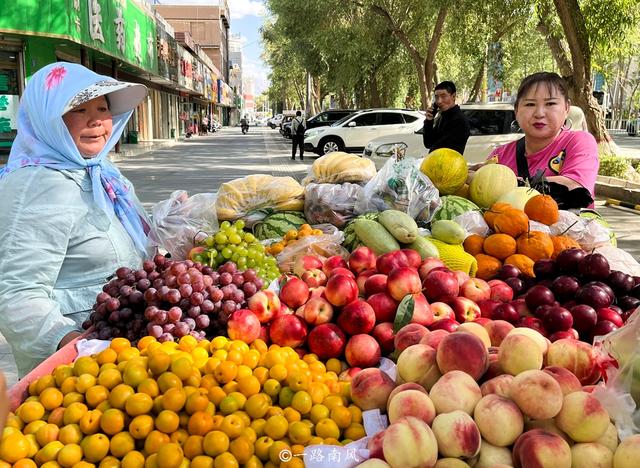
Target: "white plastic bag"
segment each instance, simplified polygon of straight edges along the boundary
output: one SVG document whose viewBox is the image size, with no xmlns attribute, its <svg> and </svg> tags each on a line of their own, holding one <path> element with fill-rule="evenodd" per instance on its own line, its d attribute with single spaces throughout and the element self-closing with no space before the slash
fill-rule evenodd
<svg viewBox="0 0 640 468">
<path fill-rule="evenodd" d="M 467 236 L 475 234 L 486 237 L 491 234 L 491 230 L 485 220 L 481 212 L 471 210 L 454 217 L 453 221 L 459 224 L 466 232 Z"/>
<path fill-rule="evenodd" d="M 595 252 L 602 254 L 606 258 L 609 263 L 611 270 L 617 270 L 633 276 L 640 276 L 640 263 L 637 262 L 629 252 L 613 246 L 609 244 L 595 248 Z"/>
<path fill-rule="evenodd" d="M 629 318 L 624 326 L 602 337 L 597 337 L 593 345 L 600 350 L 601 366 L 604 370 L 605 382 L 594 389 L 593 393 L 608 411 L 618 430 L 618 434 L 621 440 L 640 432 L 640 410 L 638 405 L 640 401 L 640 349 L 638 345 L 640 338 L 640 307 Z"/>
<path fill-rule="evenodd" d="M 208 193 L 200 193 L 189 197 L 186 191 L 180 190 L 172 193 L 169 199 L 156 203 L 152 209 L 151 230 L 149 236 L 151 245 L 165 249 L 176 260 L 185 260 L 190 250 L 195 246 L 196 242 L 217 231 L 218 225 L 215 206 L 216 194 Z"/>
<path fill-rule="evenodd" d="M 355 213 L 360 214 L 375 211 L 381 211 L 392 209 L 404 212 L 408 214 L 420 223 L 428 223 L 441 204 L 438 190 L 429 179 L 419 169 L 420 160 L 410 159 L 397 160 L 395 157 L 391 157 L 380 170 L 373 179 L 369 181 L 359 195 L 355 207 Z"/>
</svg>

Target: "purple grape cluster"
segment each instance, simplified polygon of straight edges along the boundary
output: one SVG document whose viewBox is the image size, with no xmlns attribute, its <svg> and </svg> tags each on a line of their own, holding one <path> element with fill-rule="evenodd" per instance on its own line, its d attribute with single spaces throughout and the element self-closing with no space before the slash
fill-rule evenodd
<svg viewBox="0 0 640 468">
<path fill-rule="evenodd" d="M 261 289 L 264 283 L 252 268 L 241 272 L 233 261 L 224 263 L 216 270 L 190 260 L 174 261 L 162 255 L 157 255 L 151 260 L 145 260 L 141 269 L 135 270 L 125 267 L 117 269 L 113 278 L 103 286 L 103 291 L 98 294 L 89 319 L 82 324 L 84 329 L 93 328 L 88 338 L 109 339 L 123 336 L 133 342 L 146 335 L 151 335 L 164 343 L 189 334 L 198 339 L 225 333 L 228 318 L 235 310 L 245 307 L 247 299 Z"/>
</svg>

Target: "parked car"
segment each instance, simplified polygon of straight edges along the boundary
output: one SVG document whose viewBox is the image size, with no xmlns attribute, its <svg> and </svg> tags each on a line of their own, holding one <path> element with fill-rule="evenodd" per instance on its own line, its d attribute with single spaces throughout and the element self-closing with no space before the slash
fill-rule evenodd
<svg viewBox="0 0 640 468">
<path fill-rule="evenodd" d="M 355 112 L 355 110 L 328 110 L 315 115 L 306 121 L 306 129 L 308 130 L 312 128 L 324 127 L 328 126 L 345 117 Z M 282 135 L 286 138 L 291 139 L 291 121 L 282 125 Z"/>
<path fill-rule="evenodd" d="M 290 131 L 291 124 L 293 119 L 296 115 L 285 115 L 280 125 L 279 131 L 282 136 L 286 138 L 291 138 Z"/>
<path fill-rule="evenodd" d="M 469 164 L 473 164 L 484 161 L 496 147 L 518 139 L 523 136 L 515 120 L 513 105 L 505 103 L 496 103 L 478 104 L 464 104 L 460 106 L 470 123 L 471 133 L 466 145 L 463 155 Z M 423 158 L 428 153 L 423 143 L 423 122 L 416 124 L 407 132 L 388 135 L 370 140 L 364 149 L 363 156 L 372 159 L 378 168 L 382 167 L 392 154 L 396 144 L 405 144 L 405 157 L 416 158 Z M 571 106 L 567 122 L 575 130 L 586 130 L 586 123 L 583 112 L 579 107 Z"/>
<path fill-rule="evenodd" d="M 273 117 L 267 120 L 267 125 L 272 129 L 276 129 L 274 128 L 279 127 L 281 122 L 284 117 L 284 114 L 278 114 Z"/>
<path fill-rule="evenodd" d="M 328 126 L 336 122 L 341 119 L 350 115 L 355 112 L 355 110 L 341 109 L 331 109 L 319 113 L 312 117 L 307 120 L 307 130 L 314 128 Z"/>
<path fill-rule="evenodd" d="M 327 127 L 313 128 L 305 132 L 305 151 L 315 152 L 320 155 L 335 151 L 344 151 L 361 153 L 368 142 L 372 139 L 388 135 L 409 132 L 420 123 L 424 121 L 424 113 L 418 111 L 405 109 L 379 108 L 373 109 L 360 110 L 349 115 Z"/>
</svg>

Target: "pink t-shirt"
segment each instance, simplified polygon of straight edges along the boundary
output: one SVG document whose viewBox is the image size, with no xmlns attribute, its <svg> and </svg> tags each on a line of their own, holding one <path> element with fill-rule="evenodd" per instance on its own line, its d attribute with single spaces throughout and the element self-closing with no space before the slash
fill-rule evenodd
<svg viewBox="0 0 640 468">
<path fill-rule="evenodd" d="M 598 150 L 596 140 L 589 132 L 569 130 L 563 130 L 553 142 L 538 152 L 527 155 L 527 159 L 529 167 L 529 173 L 532 177 L 540 169 L 544 169 L 544 176 L 554 176 L 561 175 L 569 178 L 585 187 L 594 196 L 595 183 L 599 167 Z M 497 157 L 498 163 L 508 166 L 517 174 L 516 149 L 517 141 L 496 148 L 489 158 Z"/>
</svg>

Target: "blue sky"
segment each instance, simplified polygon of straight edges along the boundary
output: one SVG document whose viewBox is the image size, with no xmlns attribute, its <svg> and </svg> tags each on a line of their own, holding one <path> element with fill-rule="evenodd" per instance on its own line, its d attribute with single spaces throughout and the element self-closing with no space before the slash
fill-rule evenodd
<svg viewBox="0 0 640 468">
<path fill-rule="evenodd" d="M 230 29 L 231 33 L 241 35 L 245 45 L 243 49 L 244 75 L 253 77 L 255 85 L 254 94 L 259 95 L 268 88 L 268 69 L 261 59 L 262 47 L 259 30 L 262 24 L 265 11 L 264 0 L 227 0 L 230 11 L 231 20 Z M 159 0 L 158 3 L 165 4 L 206 5 L 217 5 L 219 0 Z"/>
</svg>

